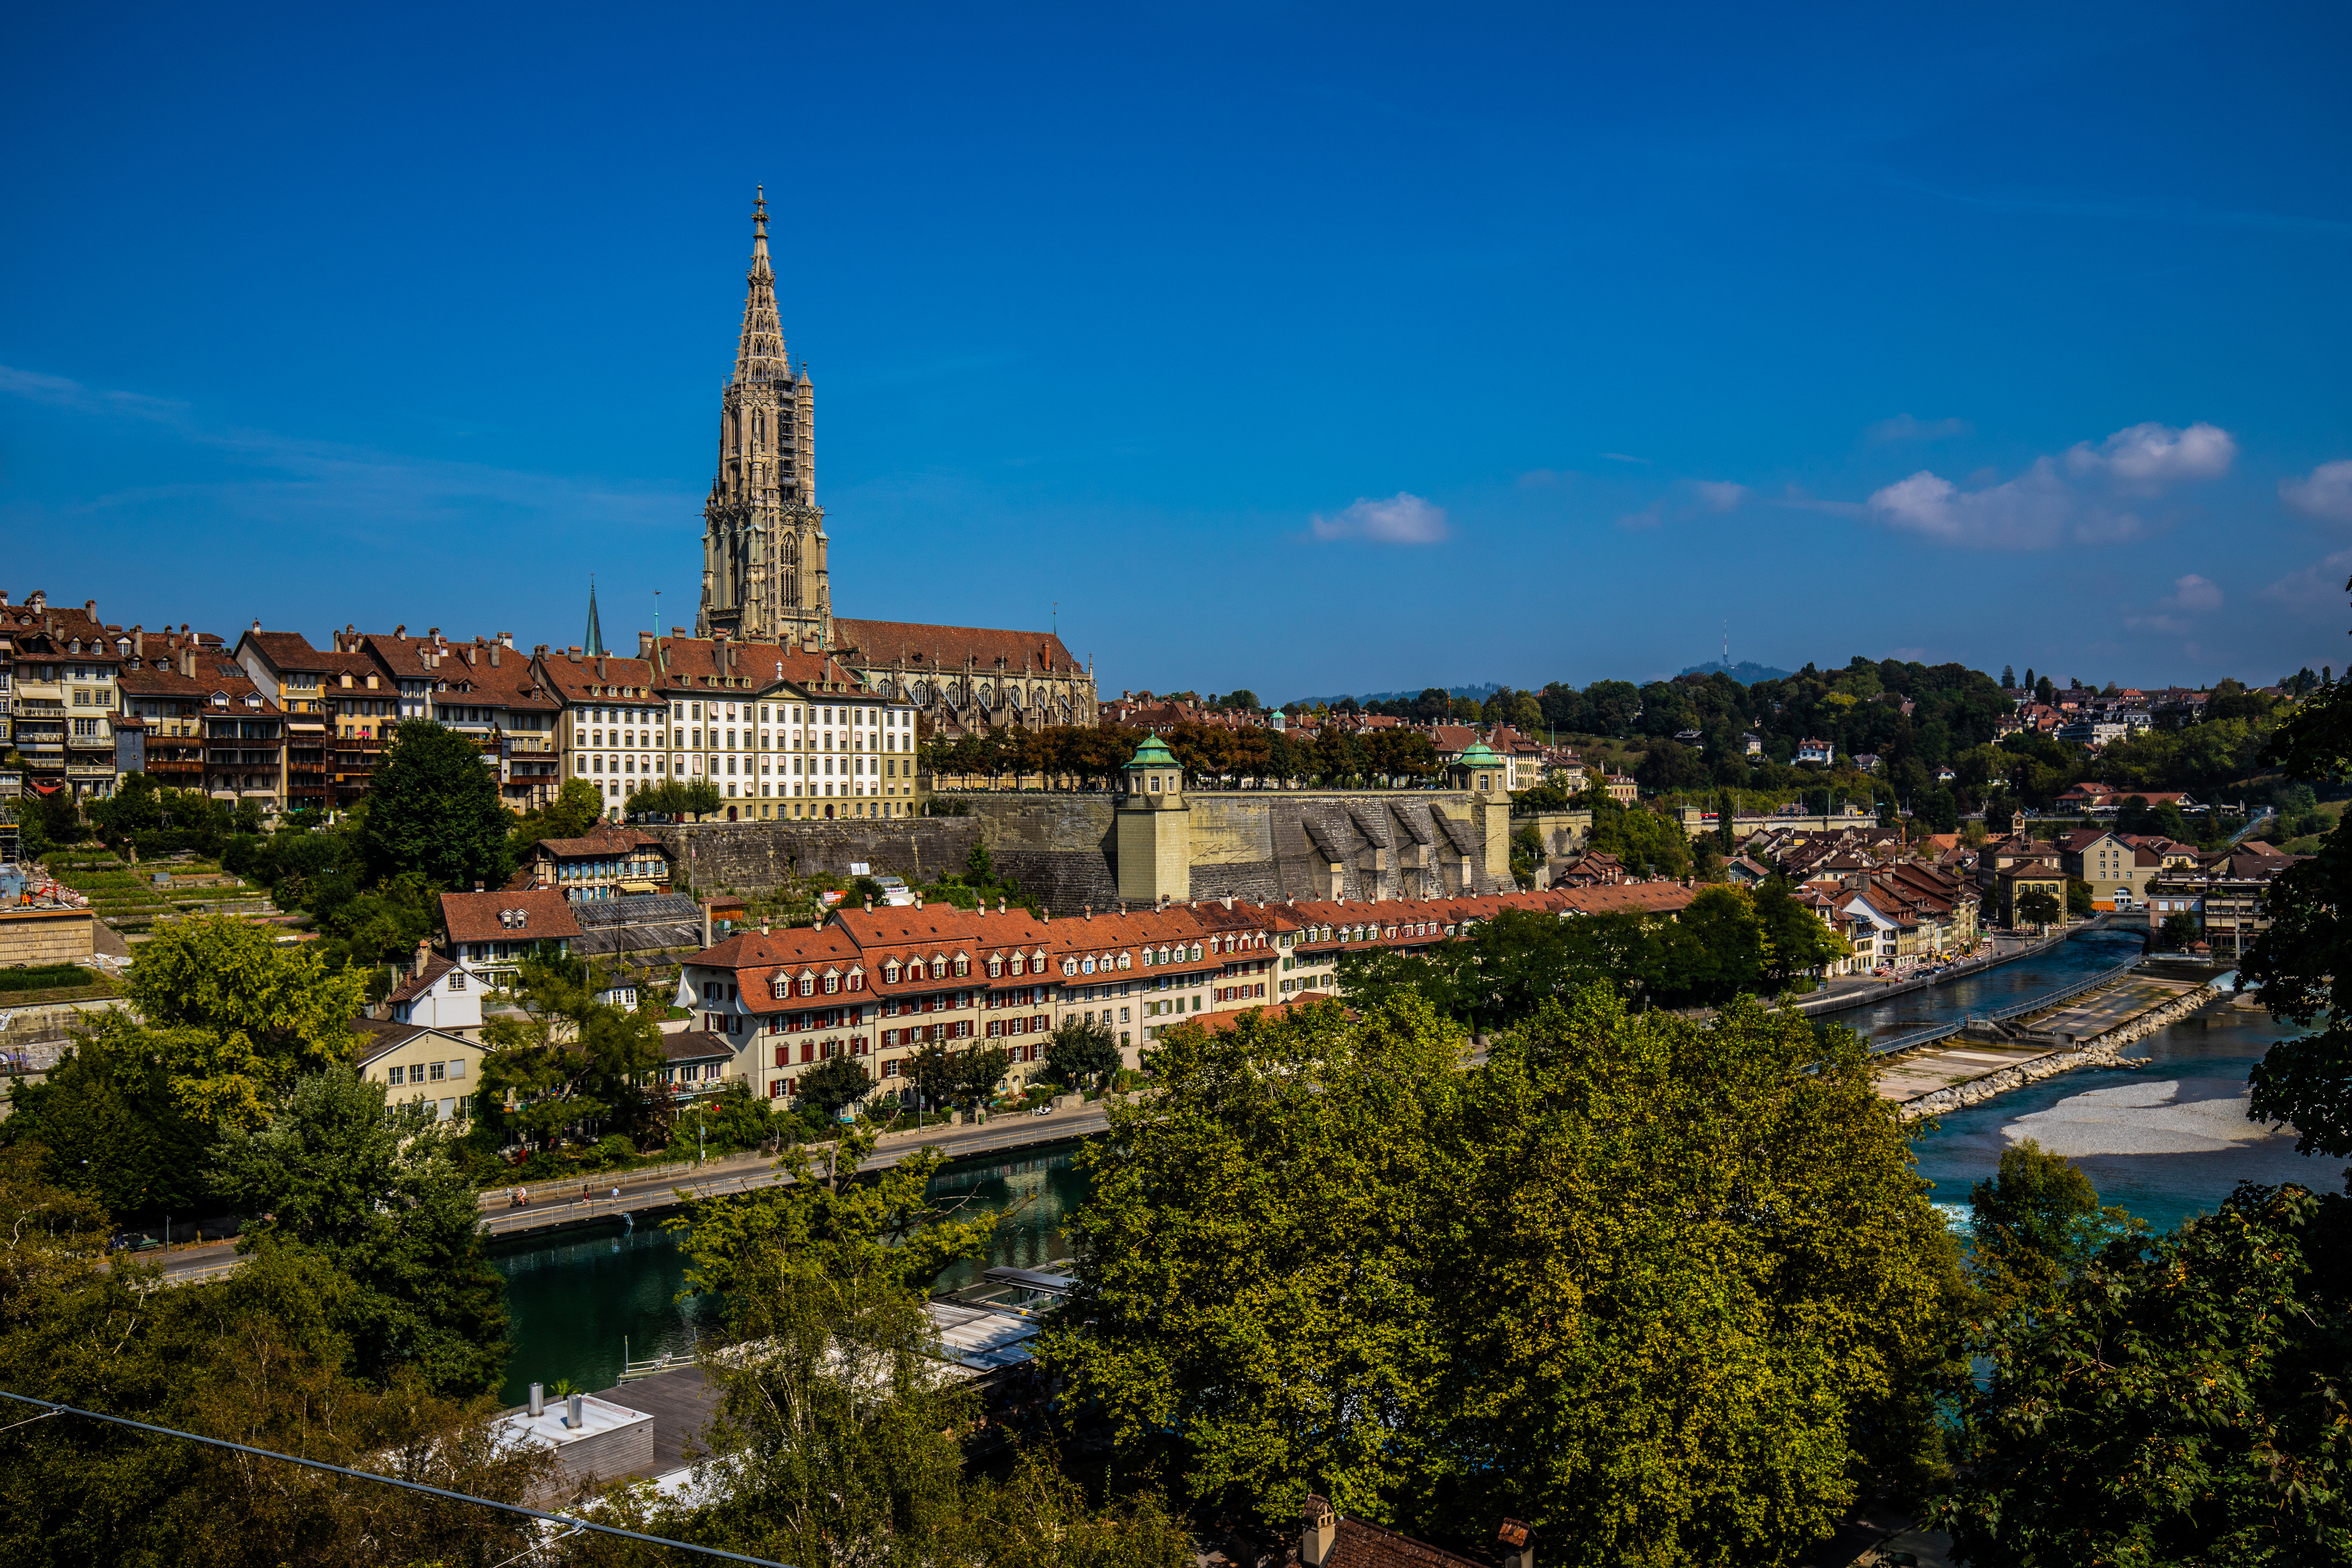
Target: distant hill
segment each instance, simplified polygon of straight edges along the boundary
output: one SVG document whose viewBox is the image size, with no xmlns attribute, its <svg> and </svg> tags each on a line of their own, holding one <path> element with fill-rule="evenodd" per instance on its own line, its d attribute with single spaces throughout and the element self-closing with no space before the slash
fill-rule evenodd
<svg viewBox="0 0 2352 1568">
<path fill-rule="evenodd" d="M 1717 660 L 1691 667 L 1680 672 L 1681 675 L 1705 675 L 1721 671 L 1744 687 L 1759 681 L 1788 679 L 1792 672 L 1744 660 L 1735 665 L 1728 665 Z"/>
</svg>

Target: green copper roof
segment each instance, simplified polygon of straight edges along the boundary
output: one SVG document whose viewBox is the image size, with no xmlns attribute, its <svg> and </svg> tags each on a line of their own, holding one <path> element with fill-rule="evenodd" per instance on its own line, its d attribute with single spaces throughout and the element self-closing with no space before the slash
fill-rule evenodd
<svg viewBox="0 0 2352 1568">
<path fill-rule="evenodd" d="M 1155 732 L 1147 736 L 1128 765 L 1129 768 L 1174 767 L 1177 762 Z"/>
<path fill-rule="evenodd" d="M 1475 742 L 1461 754 L 1457 765 L 1471 768 L 1498 768 L 1503 765 L 1500 757 L 1482 742 Z"/>
</svg>

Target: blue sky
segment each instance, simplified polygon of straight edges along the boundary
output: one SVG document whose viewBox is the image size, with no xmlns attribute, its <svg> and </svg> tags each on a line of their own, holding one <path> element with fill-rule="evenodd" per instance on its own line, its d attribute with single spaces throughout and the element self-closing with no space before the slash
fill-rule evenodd
<svg viewBox="0 0 2352 1568">
<path fill-rule="evenodd" d="M 2352 200 L 2342 9 L 2132 5 L 1896 16 L 1885 7 L 1470 8 L 936 8 L 26 10 L 0 64 L 0 588 L 83 600 L 126 625 L 419 627 L 575 641 L 593 570 L 610 634 L 692 621 L 719 396 L 740 321 L 752 185 L 768 184 L 787 345 L 812 368 L 838 614 L 1026 627 L 1057 624 L 1109 689 L 1251 686 L 1264 695 L 1666 674 L 1717 652 L 1779 665 L 1892 655 L 2130 682 L 2252 678 L 2352 658 L 2342 583 L 2352 571 Z"/>
</svg>

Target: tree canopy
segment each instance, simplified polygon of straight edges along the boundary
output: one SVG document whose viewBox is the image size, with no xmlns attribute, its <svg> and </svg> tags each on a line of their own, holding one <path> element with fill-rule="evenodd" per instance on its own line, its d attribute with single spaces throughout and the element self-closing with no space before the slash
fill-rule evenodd
<svg viewBox="0 0 2352 1568">
<path fill-rule="evenodd" d="M 229 916 L 194 917 L 160 927 L 141 948 L 124 981 L 125 991 L 150 1031 L 150 1042 L 175 1097 L 192 1114 L 248 1128 L 265 1119 L 277 1098 L 300 1075 L 342 1059 L 353 1039 L 350 1021 L 360 1011 L 366 978 L 357 971 L 330 972 L 320 953 L 305 946 L 278 946 L 273 930 Z"/>
<path fill-rule="evenodd" d="M 491 888 L 502 884 L 512 866 L 509 840 L 515 820 L 500 802 L 495 765 L 464 735 L 428 720 L 410 720 L 401 722 L 371 778 L 366 809 L 359 836 L 362 856 L 371 878 L 380 880 L 415 870 L 440 889 L 464 890 L 479 881 Z"/>
<path fill-rule="evenodd" d="M 384 1088 L 340 1065 L 303 1079 L 266 1129 L 230 1136 L 215 1152 L 210 1181 L 217 1194 L 267 1218 L 239 1241 L 243 1252 L 268 1241 L 315 1252 L 352 1286 L 340 1321 L 352 1343 L 352 1372 L 381 1384 L 405 1366 L 443 1395 L 473 1396 L 496 1385 L 506 1358 L 501 1282 L 481 1261 L 476 1189 L 457 1166 L 430 1109 L 415 1102 L 387 1109 Z"/>
<path fill-rule="evenodd" d="M 1704 1026 L 1659 1011 L 1636 1016 L 1596 987 L 1497 1037 L 1486 1065 L 1464 1071 L 1465 1037 L 1414 997 L 1391 997 L 1352 1022 L 1336 1004 L 1245 1018 L 1223 1033 L 1171 1029 L 1152 1057 L 1160 1092 L 1112 1111 L 1111 1133 L 1089 1152 L 1095 1196 L 1076 1222 L 1079 1289 L 1047 1337 L 1045 1355 L 1111 1423 L 1124 1464 L 1165 1463 L 1196 1499 L 1284 1519 L 1312 1490 L 1346 1510 L 1413 1532 L 1486 1531 L 1506 1511 L 1542 1531 L 1548 1560 L 1574 1564 L 1785 1561 L 1849 1506 L 1857 1469 L 1913 1465 L 1936 1444 L 1922 1379 L 1946 1363 L 1943 1328 L 1958 1277 L 1951 1241 L 1915 1176 L 1899 1118 L 1877 1095 L 1861 1042 L 1742 1001 Z"/>
</svg>

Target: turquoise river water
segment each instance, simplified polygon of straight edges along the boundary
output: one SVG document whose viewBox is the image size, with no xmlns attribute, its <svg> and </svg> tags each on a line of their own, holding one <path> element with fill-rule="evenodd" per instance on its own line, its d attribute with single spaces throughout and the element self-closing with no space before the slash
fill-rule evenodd
<svg viewBox="0 0 2352 1568">
<path fill-rule="evenodd" d="M 2003 1148 L 2026 1136 L 2077 1160 L 2103 1196 L 2163 1229 L 2217 1206 L 2239 1181 L 2298 1182 L 2323 1190 L 2340 1190 L 2346 1163 L 2296 1156 L 2291 1136 L 2245 1121 L 2246 1073 L 2281 1031 L 2260 1013 L 2234 1011 L 2168 1027 L 2133 1048 L 2150 1066 L 2064 1074 L 1942 1120 L 1913 1139 L 1921 1174 L 1934 1184 L 1933 1199 L 1957 1217 L 1965 1208 L 1970 1185 L 1994 1171 Z M 682 1295 L 686 1265 L 673 1235 L 653 1223 L 520 1246 L 492 1256 L 507 1281 L 512 1344 L 505 1398 L 520 1404 L 531 1381 L 599 1390 L 616 1382 L 625 1358 L 688 1351 L 716 1318 L 711 1301 Z M 1066 1258 L 1065 1221 L 1086 1199 L 1087 1178 L 1075 1142 L 947 1165 L 931 1184 L 935 1201 L 1005 1213 L 990 1264 L 1035 1268 Z M 2126 960 L 2138 948 L 2137 938 L 2092 932 L 2046 954 L 1937 989 L 1831 1016 L 1868 1035 L 1893 1035 L 2011 1002 Z M 986 1264 L 951 1269 L 940 1285 L 961 1284 Z"/>
</svg>

